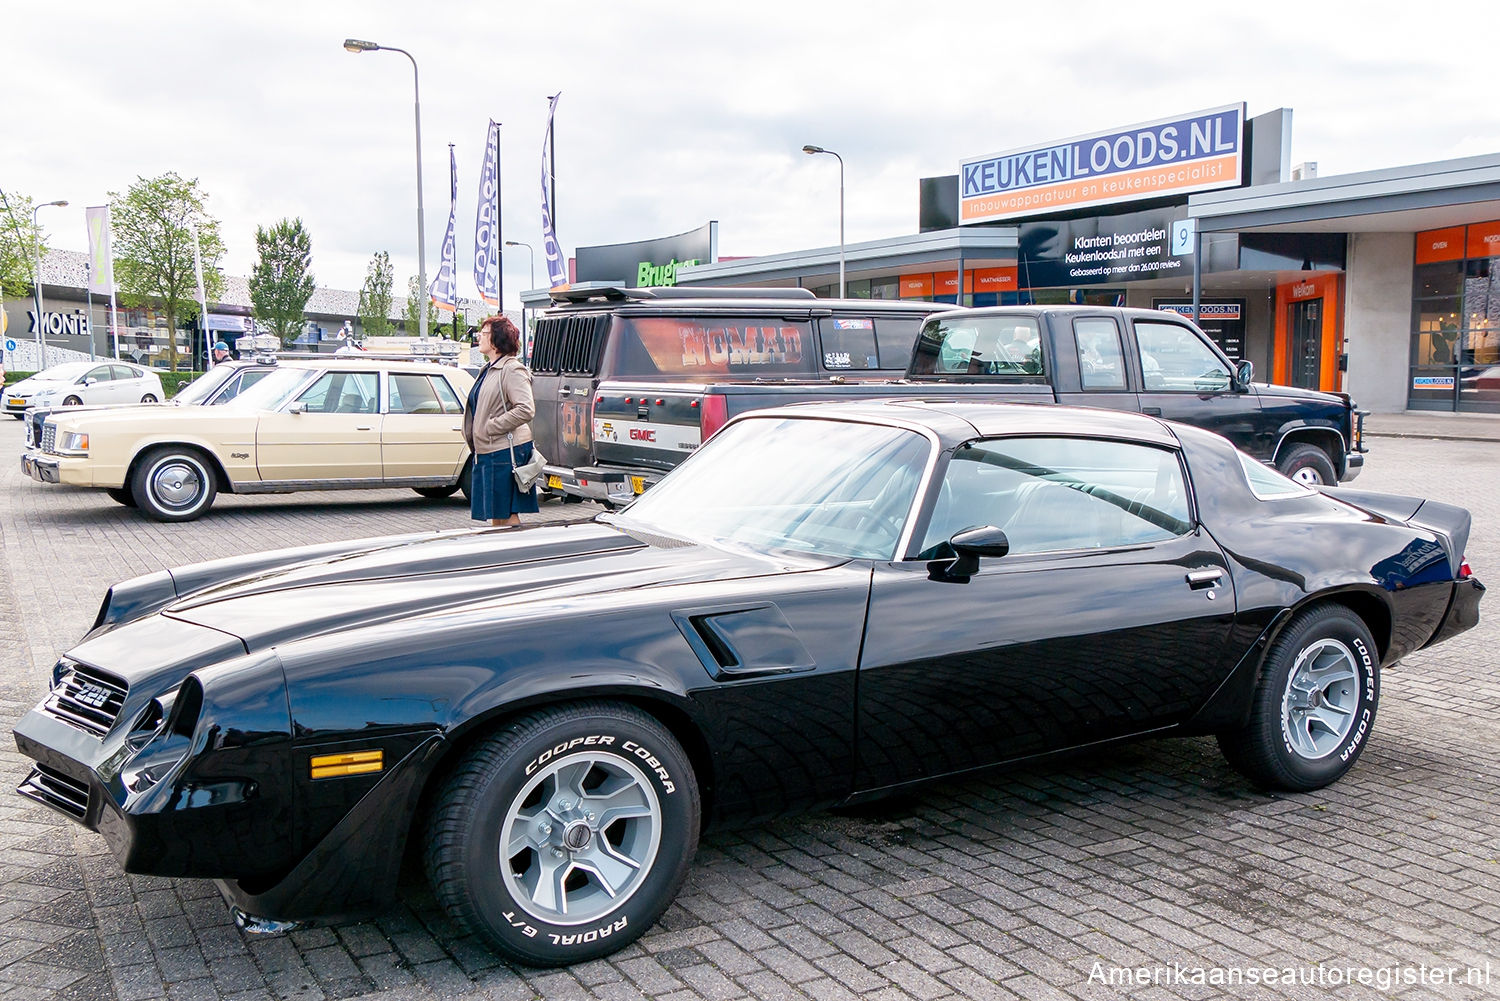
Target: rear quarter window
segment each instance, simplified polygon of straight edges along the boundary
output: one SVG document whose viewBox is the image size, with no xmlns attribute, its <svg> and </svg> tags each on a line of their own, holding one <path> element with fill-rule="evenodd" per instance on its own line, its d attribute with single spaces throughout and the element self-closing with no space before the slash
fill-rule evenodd
<svg viewBox="0 0 1500 1001">
<path fill-rule="evenodd" d="M 655 377 L 710 381 L 728 378 L 783 378 L 814 377 L 818 370 L 810 322 L 779 318 L 619 317 L 614 324 L 608 367 L 610 377 Z"/>
</svg>

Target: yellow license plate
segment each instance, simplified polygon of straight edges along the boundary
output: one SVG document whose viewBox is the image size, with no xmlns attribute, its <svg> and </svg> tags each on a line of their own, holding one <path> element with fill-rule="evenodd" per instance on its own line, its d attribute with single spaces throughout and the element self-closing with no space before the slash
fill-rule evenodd
<svg viewBox="0 0 1500 1001">
<path fill-rule="evenodd" d="M 547 478 L 547 487 L 550 489 L 562 489 L 563 484 L 561 478 L 555 475 L 549 475 Z"/>
<path fill-rule="evenodd" d="M 9 398 L 9 404 L 17 406 L 23 405 L 27 402 L 25 398 L 15 397 Z"/>
<path fill-rule="evenodd" d="M 631 476 L 630 481 L 631 487 L 634 493 L 638 495 L 643 493 L 645 489 L 645 482 L 643 477 L 639 476 Z"/>
</svg>

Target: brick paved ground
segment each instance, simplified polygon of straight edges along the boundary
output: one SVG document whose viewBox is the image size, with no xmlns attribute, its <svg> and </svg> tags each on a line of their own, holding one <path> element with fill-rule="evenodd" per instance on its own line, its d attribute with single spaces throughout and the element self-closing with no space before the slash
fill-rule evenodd
<svg viewBox="0 0 1500 1001">
<path fill-rule="evenodd" d="M 209 883 L 124 876 L 98 837 L 10 793 L 26 769 L 8 740 L 0 748 L 0 998 L 148 999 L 709 998 L 1083 998 L 1121 997 L 1122 991 L 1089 980 L 1096 966 L 1492 966 L 1489 986 L 1224 988 L 1167 983 L 1130 992 L 1142 998 L 1500 997 L 1500 765 L 1500 687 L 1493 664 L 1500 605 L 1478 629 L 1436 650 L 1412 656 L 1386 676 L 1379 724 L 1358 769 L 1336 787 L 1309 795 L 1270 796 L 1254 791 L 1224 764 L 1210 738 L 1147 743 L 1058 764 L 937 787 L 854 814 L 824 814 L 706 838 L 685 889 L 660 926 L 616 957 L 558 973 L 512 969 L 454 930 L 418 879 L 377 919 L 277 937 L 243 938 Z M 0 641 L 9 655 L 0 667 L 0 717 L 14 720 L 42 695 L 47 668 L 86 628 L 109 582 L 171 564 L 284 544 L 467 524 L 462 502 L 428 503 L 403 492 L 220 499 L 211 518 L 186 526 L 155 526 L 95 493 L 45 489 L 19 479 L 20 425 L 0 421 Z M 1381 439 L 1359 487 L 1426 494 L 1470 506 L 1477 518 L 1470 556 L 1479 574 L 1500 581 L 1500 444 Z M 590 509 L 548 505 L 546 517 L 575 517 Z"/>
</svg>

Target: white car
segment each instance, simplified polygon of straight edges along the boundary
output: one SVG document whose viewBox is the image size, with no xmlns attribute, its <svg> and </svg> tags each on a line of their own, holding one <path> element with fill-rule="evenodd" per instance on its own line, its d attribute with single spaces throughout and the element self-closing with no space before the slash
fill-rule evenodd
<svg viewBox="0 0 1500 1001">
<path fill-rule="evenodd" d="M 4 410 L 19 420 L 29 406 L 53 407 L 86 404 L 117 404 L 158 402 L 164 398 L 160 377 L 151 370 L 137 365 L 111 360 L 68 363 L 52 367 L 5 389 Z"/>
</svg>

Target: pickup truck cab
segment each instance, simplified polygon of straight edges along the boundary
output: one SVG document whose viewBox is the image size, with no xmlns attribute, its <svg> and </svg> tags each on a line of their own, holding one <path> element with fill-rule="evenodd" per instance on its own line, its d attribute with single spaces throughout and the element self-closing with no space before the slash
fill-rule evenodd
<svg viewBox="0 0 1500 1001">
<path fill-rule="evenodd" d="M 640 382 L 657 388 L 656 394 L 620 394 L 621 419 L 610 425 L 628 442 L 671 458 L 651 465 L 656 474 L 674 465 L 707 437 L 702 428 L 702 387 L 724 383 L 796 387 L 815 400 L 821 387 L 900 378 L 908 367 L 917 333 L 926 317 L 944 307 L 939 304 L 876 300 L 828 300 L 798 288 L 626 288 L 610 285 L 583 285 L 553 292 L 555 304 L 538 322 L 530 358 L 537 411 L 531 430 L 545 458 L 543 488 L 566 498 L 624 502 L 644 488 L 638 474 L 596 461 L 598 387 L 604 382 Z M 767 402 L 767 407 L 803 397 L 796 395 Z"/>
<path fill-rule="evenodd" d="M 868 398 L 950 399 L 1052 403 L 1137 411 L 1202 427 L 1224 435 L 1243 451 L 1306 484 L 1334 484 L 1354 479 L 1363 467 L 1362 418 L 1347 395 L 1254 383 L 1251 362 L 1234 363 L 1197 327 L 1185 318 L 1163 311 L 1111 307 L 1011 306 L 940 311 L 925 319 L 902 379 L 841 384 L 793 385 L 762 381 L 709 384 L 667 383 L 637 380 L 600 383 L 593 396 L 595 466 L 615 477 L 605 499 L 621 504 L 651 485 L 730 418 L 746 411 L 803 402 Z"/>
</svg>

